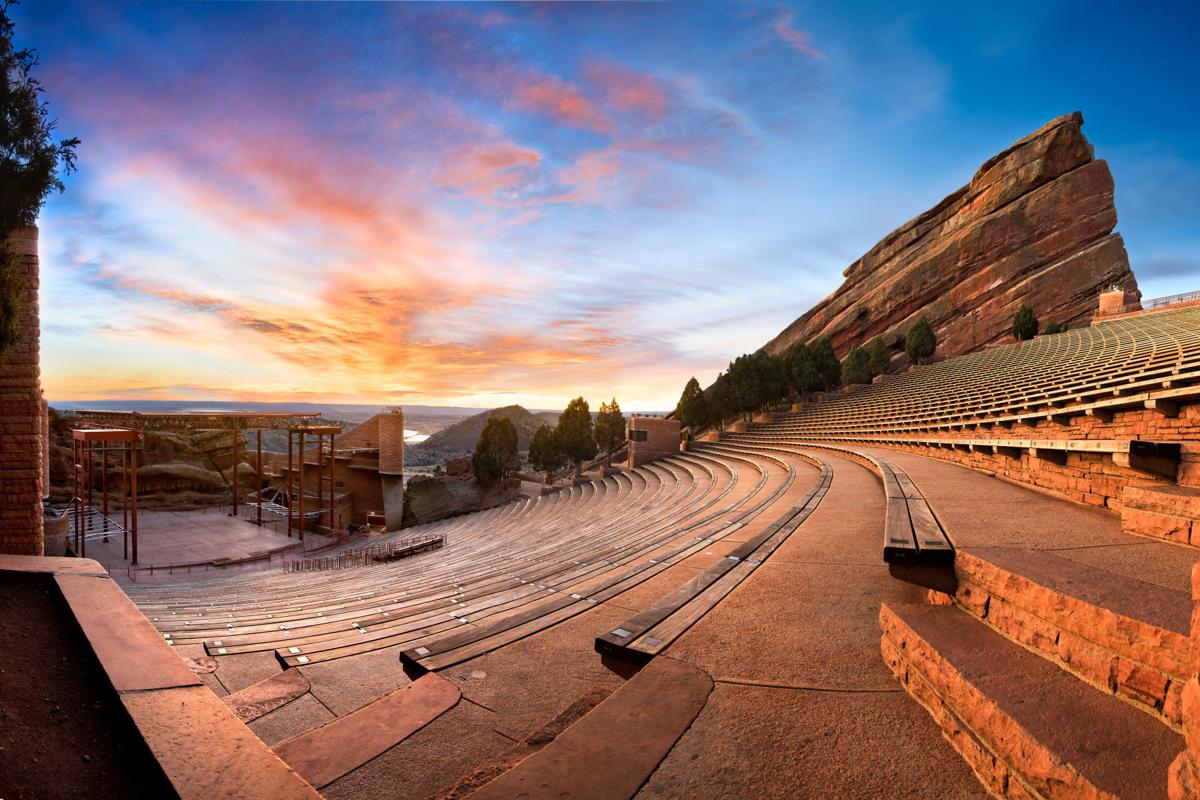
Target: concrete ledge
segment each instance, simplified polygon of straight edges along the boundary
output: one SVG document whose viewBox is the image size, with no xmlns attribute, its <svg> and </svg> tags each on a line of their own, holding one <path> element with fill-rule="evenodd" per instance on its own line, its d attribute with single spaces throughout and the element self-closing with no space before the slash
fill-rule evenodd
<svg viewBox="0 0 1200 800">
<path fill-rule="evenodd" d="M 207 800 L 218 797 L 259 798 L 319 798 L 318 794 L 243 725 L 217 696 L 200 681 L 95 561 L 82 559 L 1 556 L 0 571 L 50 575 L 110 685 L 94 687 L 97 694 L 115 692 L 141 738 L 179 798 Z"/>
</svg>

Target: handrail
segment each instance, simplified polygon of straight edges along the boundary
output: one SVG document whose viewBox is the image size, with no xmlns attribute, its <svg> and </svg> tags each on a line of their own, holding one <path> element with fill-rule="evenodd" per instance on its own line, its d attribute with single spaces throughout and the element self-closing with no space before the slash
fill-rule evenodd
<svg viewBox="0 0 1200 800">
<path fill-rule="evenodd" d="M 444 534 L 426 534 L 425 535 L 394 541 L 378 543 L 362 547 L 353 548 L 328 556 L 316 558 L 304 558 L 296 560 L 285 560 L 282 565 L 284 572 L 297 572 L 320 571 L 364 566 L 400 558 L 443 547 L 445 542 Z"/>
</svg>

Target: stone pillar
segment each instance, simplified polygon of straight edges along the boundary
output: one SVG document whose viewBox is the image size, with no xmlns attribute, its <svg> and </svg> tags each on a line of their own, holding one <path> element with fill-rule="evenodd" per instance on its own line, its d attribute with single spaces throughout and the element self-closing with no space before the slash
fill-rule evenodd
<svg viewBox="0 0 1200 800">
<path fill-rule="evenodd" d="M 403 485 L 404 455 L 404 415 L 400 409 L 393 409 L 378 416 L 379 460 L 379 470 L 384 507 L 385 523 L 388 530 L 398 529 L 402 524 L 404 491 Z"/>
<path fill-rule="evenodd" d="M 9 237 L 8 246 L 17 256 L 17 267 L 25 282 L 18 311 L 18 338 L 0 357 L 0 554 L 43 555 L 43 463 L 46 444 L 43 438 L 43 400 L 40 386 L 37 228 L 18 229 Z"/>
<path fill-rule="evenodd" d="M 1138 310 L 1130 308 L 1126 307 L 1138 303 L 1138 296 L 1135 292 L 1123 287 L 1117 286 L 1109 290 L 1100 293 L 1097 312 L 1096 316 L 1101 317 L 1122 313 L 1128 310 Z"/>
<path fill-rule="evenodd" d="M 1192 588 L 1193 608 L 1191 628 L 1191 640 L 1192 675 L 1183 689 L 1181 706 L 1182 726 L 1186 747 L 1169 767 L 1168 780 L 1168 797 L 1172 800 L 1197 800 L 1200 796 L 1200 675 L 1200 586 L 1200 564 L 1195 564 L 1192 571 Z"/>
</svg>

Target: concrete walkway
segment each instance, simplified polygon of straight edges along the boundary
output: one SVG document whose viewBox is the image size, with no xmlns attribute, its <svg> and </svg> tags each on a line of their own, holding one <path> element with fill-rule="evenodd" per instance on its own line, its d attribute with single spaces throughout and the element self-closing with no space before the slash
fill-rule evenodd
<svg viewBox="0 0 1200 800">
<path fill-rule="evenodd" d="M 906 695 L 887 670 L 880 655 L 878 616 L 881 601 L 922 602 L 925 591 L 893 579 L 880 559 L 885 498 L 877 476 L 855 463 L 825 454 L 834 467 L 832 487 L 815 513 L 766 563 L 668 650 L 666 654 L 703 668 L 716 683 L 705 709 L 640 791 L 638 798 L 988 797 L 969 768 L 943 738 L 928 714 Z"/>
<path fill-rule="evenodd" d="M 1191 567 L 1200 557 L 1196 548 L 1121 532 L 1120 516 L 1112 512 L 1080 505 L 952 463 L 895 451 L 859 448 L 890 460 L 906 471 L 925 496 L 957 548 L 969 549 L 973 546 L 1008 546 L 1051 551 L 1057 556 L 1178 591 L 1189 592 Z"/>
</svg>

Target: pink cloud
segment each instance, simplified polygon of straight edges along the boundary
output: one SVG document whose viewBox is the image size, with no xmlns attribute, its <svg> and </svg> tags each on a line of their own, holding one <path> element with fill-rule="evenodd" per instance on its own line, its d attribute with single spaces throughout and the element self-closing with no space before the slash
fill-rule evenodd
<svg viewBox="0 0 1200 800">
<path fill-rule="evenodd" d="M 632 71 L 610 61 L 592 61 L 583 68 L 586 79 L 600 90 L 601 95 L 607 103 L 623 111 L 636 113 L 651 122 L 656 122 L 666 116 L 670 103 L 668 88 L 658 79 L 647 74 Z"/>
<path fill-rule="evenodd" d="M 816 60 L 825 60 L 825 54 L 812 45 L 812 38 L 811 33 L 794 27 L 796 13 L 790 9 L 781 9 L 772 27 L 775 33 L 790 47 L 797 52 Z"/>
</svg>

